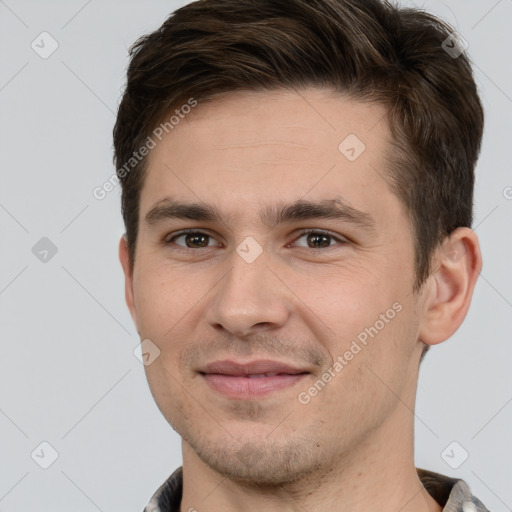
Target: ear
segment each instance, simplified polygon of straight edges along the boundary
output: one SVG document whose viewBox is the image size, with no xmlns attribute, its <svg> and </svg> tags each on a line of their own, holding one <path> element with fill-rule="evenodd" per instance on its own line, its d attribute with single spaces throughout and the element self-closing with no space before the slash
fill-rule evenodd
<svg viewBox="0 0 512 512">
<path fill-rule="evenodd" d="M 123 235 L 120 240 L 119 247 L 119 257 L 125 277 L 125 299 L 131 315 L 138 332 L 138 324 L 137 315 L 134 298 L 133 281 L 133 271 L 130 259 L 126 235 Z"/>
<path fill-rule="evenodd" d="M 423 309 L 423 317 L 420 324 L 419 339 L 428 345 L 434 345 L 446 340 L 456 332 L 468 312 L 476 282 L 482 267 L 482 259 L 477 235 L 470 228 L 464 227 L 455 230 L 445 238 L 441 246 L 436 252 L 434 257 L 433 270 L 426 282 Z"/>
</svg>

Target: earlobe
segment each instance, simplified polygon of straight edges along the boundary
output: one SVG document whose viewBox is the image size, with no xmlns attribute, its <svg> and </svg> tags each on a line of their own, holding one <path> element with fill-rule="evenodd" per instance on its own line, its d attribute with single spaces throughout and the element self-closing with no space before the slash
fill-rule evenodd
<svg viewBox="0 0 512 512">
<path fill-rule="evenodd" d="M 434 259 L 434 269 L 428 279 L 419 336 L 422 341 L 429 345 L 434 345 L 446 340 L 456 332 L 468 312 L 476 282 L 482 266 L 482 261 L 477 234 L 469 228 L 458 228 L 444 239 L 442 246 L 437 250 Z"/>
<path fill-rule="evenodd" d="M 123 270 L 125 278 L 125 299 L 131 315 L 138 332 L 138 323 L 134 297 L 133 280 L 133 271 L 131 263 L 126 235 L 123 235 L 120 240 L 119 247 L 119 257 Z"/>
</svg>

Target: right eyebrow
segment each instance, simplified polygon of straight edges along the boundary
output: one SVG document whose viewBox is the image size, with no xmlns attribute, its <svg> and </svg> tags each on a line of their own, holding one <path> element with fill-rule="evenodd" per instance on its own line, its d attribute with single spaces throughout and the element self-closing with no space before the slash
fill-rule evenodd
<svg viewBox="0 0 512 512">
<path fill-rule="evenodd" d="M 145 218 L 146 223 L 150 225 L 155 224 L 163 220 L 172 219 L 177 219 L 203 221 L 220 222 L 220 217 L 217 211 L 212 207 L 204 204 L 196 203 L 180 203 L 166 198 L 156 203 L 146 215 Z"/>
</svg>

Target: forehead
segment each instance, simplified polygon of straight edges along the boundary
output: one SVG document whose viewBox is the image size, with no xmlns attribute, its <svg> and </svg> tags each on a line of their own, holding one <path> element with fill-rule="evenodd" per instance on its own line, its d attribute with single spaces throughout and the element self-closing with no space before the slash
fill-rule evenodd
<svg viewBox="0 0 512 512">
<path fill-rule="evenodd" d="M 302 199 L 328 200 L 339 196 L 359 210 L 371 205 L 378 215 L 381 208 L 394 209 L 389 203 L 398 201 L 387 186 L 385 152 L 389 146 L 390 135 L 385 106 L 357 101 L 329 90 L 313 89 L 229 93 L 197 106 L 167 133 L 149 154 L 146 177 L 141 196 L 141 215 L 168 195 L 193 202 L 204 201 L 230 213 L 247 211 L 247 206 L 298 201 Z M 396 204 L 393 213 L 399 213 Z"/>
</svg>

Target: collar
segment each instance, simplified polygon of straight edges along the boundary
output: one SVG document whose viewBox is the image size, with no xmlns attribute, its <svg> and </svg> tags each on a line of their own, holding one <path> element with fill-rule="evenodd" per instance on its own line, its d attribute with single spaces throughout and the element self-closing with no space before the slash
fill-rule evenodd
<svg viewBox="0 0 512 512">
<path fill-rule="evenodd" d="M 427 491 L 443 508 L 443 512 L 490 512 L 479 499 L 472 495 L 468 486 L 463 480 L 449 477 L 441 474 L 418 468 L 416 469 L 421 482 Z M 182 467 L 178 467 L 172 474 L 157 490 L 144 510 L 144 512 L 179 512 L 182 494 L 183 484 L 183 478 Z"/>
</svg>

